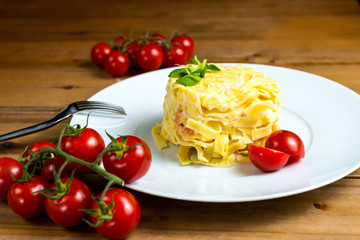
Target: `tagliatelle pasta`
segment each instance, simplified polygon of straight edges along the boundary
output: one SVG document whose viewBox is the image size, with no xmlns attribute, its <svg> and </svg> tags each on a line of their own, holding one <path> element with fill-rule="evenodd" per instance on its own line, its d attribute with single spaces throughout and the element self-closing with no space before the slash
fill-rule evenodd
<svg viewBox="0 0 360 240">
<path fill-rule="evenodd" d="M 267 137 L 279 127 L 281 92 L 276 81 L 261 73 L 251 68 L 240 65 L 236 66 L 229 66 L 217 65 L 222 71 L 206 72 L 205 77 L 197 84 L 193 86 L 185 86 L 177 82 L 175 78 L 170 78 L 166 88 L 167 93 L 164 100 L 164 116 L 162 122 L 153 128 L 153 135 L 156 143 L 160 149 L 168 147 L 168 142 L 179 146 L 178 157 L 183 166 L 194 163 L 218 167 L 230 167 L 236 162 L 249 161 L 247 150 L 248 144 L 264 145 Z"/>
</svg>

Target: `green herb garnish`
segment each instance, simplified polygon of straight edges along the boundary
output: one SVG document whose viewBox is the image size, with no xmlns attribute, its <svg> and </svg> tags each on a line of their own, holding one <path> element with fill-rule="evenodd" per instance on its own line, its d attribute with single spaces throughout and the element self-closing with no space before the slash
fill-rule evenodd
<svg viewBox="0 0 360 240">
<path fill-rule="evenodd" d="M 200 82 L 202 78 L 204 78 L 206 72 L 213 71 L 220 71 L 220 68 L 213 64 L 207 64 L 207 60 L 205 58 L 202 63 L 197 59 L 196 54 L 193 59 L 191 61 L 192 64 L 188 64 L 183 68 L 173 70 L 169 75 L 169 77 L 173 78 L 177 78 L 177 82 L 185 86 L 193 86 Z"/>
</svg>

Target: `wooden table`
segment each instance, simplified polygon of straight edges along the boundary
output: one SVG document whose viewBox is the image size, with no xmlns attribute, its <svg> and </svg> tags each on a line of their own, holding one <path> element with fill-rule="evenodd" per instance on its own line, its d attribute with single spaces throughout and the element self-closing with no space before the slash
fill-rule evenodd
<svg viewBox="0 0 360 240">
<path fill-rule="evenodd" d="M 200 58 L 206 58 L 211 62 L 233 62 L 256 63 L 287 67 L 314 73 L 333 80 L 360 94 L 360 6 L 356 0 L 265 0 L 243 1 L 232 0 L 214 1 L 147 1 L 143 0 L 129 1 L 40 1 L 12 1 L 0 0 L 0 133 L 11 131 L 46 120 L 64 106 L 74 101 L 87 99 L 100 90 L 139 72 L 133 72 L 122 78 L 112 78 L 102 69 L 95 67 L 89 59 L 90 50 L 95 43 L 112 39 L 121 34 L 132 32 L 138 36 L 150 29 L 168 35 L 174 30 L 185 32 L 195 39 L 196 53 Z M 142 217 L 139 226 L 128 239 L 360 239 L 360 173 L 358 169 L 345 178 L 322 188 L 298 195 L 265 201 L 238 203 L 206 203 L 175 200 L 158 197 L 132 191 L 142 207 Z M 65 229 L 52 223 L 46 215 L 32 220 L 25 220 L 15 215 L 5 202 L 0 202 L 0 239 L 97 239 L 101 237 L 96 231 L 86 225 Z M 36 141 L 56 139 L 65 122 L 55 127 L 36 134 L 0 143 L 0 155 L 17 158 L 26 146 Z"/>
</svg>

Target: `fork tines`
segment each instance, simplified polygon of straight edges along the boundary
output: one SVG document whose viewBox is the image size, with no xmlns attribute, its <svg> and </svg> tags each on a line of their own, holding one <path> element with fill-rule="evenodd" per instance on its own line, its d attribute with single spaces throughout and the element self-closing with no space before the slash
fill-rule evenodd
<svg viewBox="0 0 360 240">
<path fill-rule="evenodd" d="M 109 103 L 98 101 L 78 101 L 80 102 L 76 102 L 76 107 L 80 110 L 94 110 L 99 109 L 111 111 L 123 114 L 126 114 L 124 109 L 120 106 L 114 105 Z"/>
</svg>

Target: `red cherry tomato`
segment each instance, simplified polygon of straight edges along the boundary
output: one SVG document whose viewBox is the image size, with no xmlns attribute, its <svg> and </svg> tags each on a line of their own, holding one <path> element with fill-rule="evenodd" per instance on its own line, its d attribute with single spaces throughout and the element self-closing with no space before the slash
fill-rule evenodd
<svg viewBox="0 0 360 240">
<path fill-rule="evenodd" d="M 133 195 L 123 189 L 117 188 L 110 188 L 105 194 L 103 201 L 108 205 L 110 204 L 113 198 L 114 203 L 114 207 L 112 211 L 113 216 L 111 220 L 107 220 L 103 222 L 100 226 L 96 227 L 97 232 L 98 232 L 105 237 L 111 239 L 123 239 L 135 230 L 139 222 L 141 214 L 141 210 L 139 205 L 137 201 Z M 91 207 L 93 209 L 98 209 L 99 207 L 98 202 L 94 200 Z M 99 220 L 93 216 L 91 218 L 93 224 L 96 224 Z M 99 199 L 102 194 L 99 194 Z"/>
<path fill-rule="evenodd" d="M 24 218 L 33 218 L 38 216 L 45 211 L 45 207 L 44 209 L 45 197 L 41 193 L 37 193 L 37 191 L 43 190 L 48 188 L 49 186 L 48 182 L 40 176 L 34 175 L 29 181 L 25 182 L 18 182 L 13 185 L 9 190 L 8 195 L 8 203 L 12 210 L 18 215 Z"/>
<path fill-rule="evenodd" d="M 195 48 L 195 46 L 194 42 L 192 38 L 186 35 L 182 35 L 175 37 L 170 41 L 173 43 L 177 43 L 184 47 L 186 50 L 188 54 L 188 58 L 190 58 L 194 52 Z"/>
<path fill-rule="evenodd" d="M 46 198 L 45 203 L 45 208 L 47 213 L 52 220 L 56 223 L 62 226 L 67 227 L 79 225 L 86 216 L 85 212 L 81 211 L 81 209 L 89 209 L 91 205 L 92 199 L 91 195 L 92 195 L 91 191 L 87 185 L 77 178 L 73 178 L 70 187 L 70 191 L 59 199 L 57 200 L 51 200 L 48 198 Z M 63 183 L 67 182 L 70 178 L 62 178 L 61 181 Z M 55 182 L 49 189 L 56 188 Z"/>
<path fill-rule="evenodd" d="M 166 67 L 171 67 L 179 65 L 183 65 L 186 64 L 188 58 L 187 53 L 187 52 L 184 47 L 183 47 L 179 45 L 173 45 L 170 50 L 165 50 L 165 58 L 164 62 Z"/>
<path fill-rule="evenodd" d="M 105 60 L 104 65 L 105 69 L 111 76 L 116 77 L 122 76 L 128 72 L 130 67 L 130 62 L 129 57 L 125 54 L 115 50 L 113 50 L 108 56 Z"/>
<path fill-rule="evenodd" d="M 89 128 L 85 128 L 78 136 L 64 136 L 61 141 L 61 145 L 60 146 L 63 151 L 75 157 L 88 162 L 94 162 L 99 154 L 102 152 L 105 147 L 104 141 L 100 134 L 93 129 Z M 65 167 L 71 171 L 76 168 L 76 175 L 80 176 L 93 171 L 91 169 L 79 164 L 74 163 L 70 163 Z M 66 160 L 61 156 L 58 157 L 64 162 Z"/>
<path fill-rule="evenodd" d="M 53 158 L 53 159 L 48 160 L 47 159 L 45 164 L 42 168 L 40 174 L 43 178 L 47 180 L 50 185 L 54 183 L 55 179 L 54 180 L 53 169 L 58 173 L 59 170 L 64 162 L 62 159 L 57 158 Z M 67 168 L 65 167 L 61 174 L 60 178 L 69 177 L 70 177 L 72 173 L 70 168 Z"/>
<path fill-rule="evenodd" d="M 39 141 L 29 146 L 28 149 L 29 150 L 33 152 L 38 153 L 40 149 L 45 147 L 49 147 L 53 149 L 56 149 L 57 146 L 54 144 L 50 142 L 46 141 Z M 27 156 L 27 161 L 26 159 L 25 163 L 29 161 L 32 157 L 30 153 L 26 151 L 22 156 L 22 158 L 26 158 Z M 53 158 L 53 155 L 52 156 Z"/>
<path fill-rule="evenodd" d="M 126 34 L 119 37 L 116 40 L 119 50 L 122 50 L 126 43 L 127 45 L 125 51 L 129 58 L 130 62 L 130 67 L 133 68 L 137 68 L 138 66 L 136 59 L 136 54 L 140 46 L 137 41 L 133 41 L 130 43 L 128 43 L 129 41 L 134 40 L 134 37 Z"/>
<path fill-rule="evenodd" d="M 105 169 L 109 172 L 117 176 L 123 180 L 127 183 L 133 182 L 139 179 L 145 175 L 148 171 L 150 167 L 152 161 L 150 148 L 148 146 L 143 140 L 135 136 L 127 136 L 126 146 L 133 148 L 128 151 L 124 151 L 121 158 L 118 160 L 116 153 L 110 152 L 105 152 L 102 157 L 103 164 Z M 124 137 L 120 137 L 116 139 L 120 144 L 123 138 Z"/>
<path fill-rule="evenodd" d="M 255 145 L 249 145 L 248 148 L 249 157 L 251 161 L 256 167 L 265 172 L 270 172 L 278 170 L 283 167 L 284 167 L 287 162 L 289 158 L 289 154 L 281 152 L 271 149 Z"/>
<path fill-rule="evenodd" d="M 126 43 L 128 41 L 134 39 L 134 36 L 130 36 L 127 34 L 120 36 L 116 39 L 116 43 L 119 47 L 123 47 Z"/>
<path fill-rule="evenodd" d="M 141 46 L 137 53 L 136 58 L 137 61 L 139 65 L 142 69 L 146 71 L 150 71 L 158 69 L 161 67 L 164 61 L 164 56 L 163 49 L 159 46 L 155 44 L 146 44 Z"/>
<path fill-rule="evenodd" d="M 275 150 L 290 154 L 290 156 L 288 164 L 299 160 L 300 159 L 305 157 L 305 150 L 304 145 L 302 141 L 299 136 L 294 133 L 290 131 L 284 130 L 278 130 L 274 132 L 268 137 L 268 138 L 265 144 L 267 148 L 275 149 Z"/>
<path fill-rule="evenodd" d="M 92 62 L 96 65 L 100 67 L 102 67 L 104 66 L 104 62 L 105 60 L 112 50 L 110 46 L 107 44 L 102 42 L 97 44 L 92 48 L 91 55 Z"/>
<path fill-rule="evenodd" d="M 121 36 L 117 38 L 116 37 L 115 43 L 117 46 L 122 47 L 125 43 L 125 41 L 126 37 L 122 36 Z"/>
<path fill-rule="evenodd" d="M 15 182 L 12 177 L 11 172 L 13 174 L 15 178 L 20 179 L 22 178 L 23 172 L 23 165 L 18 161 L 12 158 L 5 157 L 1 157 L 0 160 L 0 199 L 2 200 L 6 200 L 7 198 L 8 192 L 10 188 Z"/>
<path fill-rule="evenodd" d="M 157 34 L 154 34 L 150 37 L 155 38 L 159 38 L 157 39 L 151 39 L 147 42 L 155 44 L 161 47 L 165 46 L 164 45 L 164 41 L 163 41 L 160 39 L 166 40 L 166 37 L 161 34 L 155 33 Z"/>
<path fill-rule="evenodd" d="M 128 54 L 130 60 L 130 64 L 133 69 L 134 67 L 134 69 L 139 67 L 136 57 L 138 51 L 140 47 L 140 45 L 136 42 L 131 42 L 127 47 L 126 53 Z"/>
</svg>

